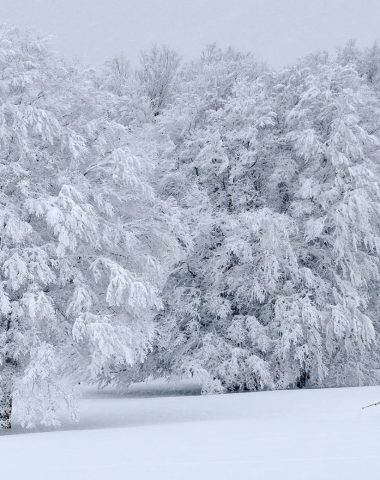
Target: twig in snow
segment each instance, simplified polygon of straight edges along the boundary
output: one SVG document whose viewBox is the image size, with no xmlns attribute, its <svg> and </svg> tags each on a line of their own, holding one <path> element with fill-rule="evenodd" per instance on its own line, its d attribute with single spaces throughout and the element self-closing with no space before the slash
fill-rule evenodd
<svg viewBox="0 0 380 480">
<path fill-rule="evenodd" d="M 375 402 L 377 403 L 373 403 L 366 406 L 362 407 L 362 410 L 368 408 L 372 406 L 375 406 L 380 405 L 380 402 Z"/>
</svg>

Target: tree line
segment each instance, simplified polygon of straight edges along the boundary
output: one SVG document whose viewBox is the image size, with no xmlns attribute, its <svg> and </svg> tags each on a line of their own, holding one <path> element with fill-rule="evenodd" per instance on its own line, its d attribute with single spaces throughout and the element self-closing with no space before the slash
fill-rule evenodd
<svg viewBox="0 0 380 480">
<path fill-rule="evenodd" d="M 0 426 L 10 428 L 12 419 L 27 427 L 59 424 L 58 411 L 64 401 L 74 420 L 77 416 L 74 387 L 79 382 L 124 386 L 153 377 L 195 378 L 205 393 L 270 389 L 358 385 L 375 383 L 378 364 L 380 209 L 379 168 L 380 150 L 380 46 L 359 50 L 353 41 L 332 55 L 320 51 L 276 72 L 251 55 L 210 45 L 196 61 L 186 62 L 170 48 L 156 46 L 141 54 L 140 64 L 134 68 L 120 55 L 96 70 L 71 64 L 51 52 L 47 44 L 37 37 L 3 25 L 0 34 Z"/>
</svg>

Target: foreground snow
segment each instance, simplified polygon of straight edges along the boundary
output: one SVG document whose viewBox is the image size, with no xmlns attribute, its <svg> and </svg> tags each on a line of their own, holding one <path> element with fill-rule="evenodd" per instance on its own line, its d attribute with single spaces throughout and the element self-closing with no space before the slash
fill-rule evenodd
<svg viewBox="0 0 380 480">
<path fill-rule="evenodd" d="M 142 479 L 167 480 L 208 479 L 323 480 L 380 479 L 380 406 L 362 410 L 361 406 L 380 400 L 380 387 L 320 390 L 284 391 L 210 396 L 185 395 L 191 391 L 183 387 L 180 392 L 156 386 L 152 387 L 136 387 L 125 396 L 121 397 L 109 392 L 98 393 L 88 392 L 81 401 L 81 420 L 79 425 L 64 424 L 60 431 L 28 432 L 19 430 L 0 436 L 0 460 L 1 478 L 15 480 L 95 480 Z"/>
</svg>

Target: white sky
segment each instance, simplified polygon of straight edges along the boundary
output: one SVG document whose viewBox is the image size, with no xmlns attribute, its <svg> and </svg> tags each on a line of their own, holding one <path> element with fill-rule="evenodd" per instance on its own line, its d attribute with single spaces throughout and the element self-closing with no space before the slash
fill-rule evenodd
<svg viewBox="0 0 380 480">
<path fill-rule="evenodd" d="M 97 64 L 116 54 L 123 52 L 132 62 L 138 58 L 139 51 L 155 43 L 164 43 L 175 48 L 188 58 L 196 56 L 206 44 L 216 41 L 221 47 L 230 45 L 245 51 L 253 51 L 259 59 L 263 59 L 273 66 L 280 66 L 293 61 L 298 57 L 317 49 L 332 49 L 343 44 L 350 38 L 356 38 L 359 45 L 369 45 L 380 38 L 380 0 L 0 0 L 0 22 L 30 28 L 50 37 L 54 48 L 69 57 L 75 57 L 89 64 Z"/>
</svg>

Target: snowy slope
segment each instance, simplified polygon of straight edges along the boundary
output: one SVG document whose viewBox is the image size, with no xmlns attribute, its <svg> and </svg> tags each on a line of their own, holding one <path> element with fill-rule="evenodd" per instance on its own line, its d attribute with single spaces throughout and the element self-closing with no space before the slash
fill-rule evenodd
<svg viewBox="0 0 380 480">
<path fill-rule="evenodd" d="M 0 436 L 0 478 L 15 480 L 136 480 L 140 479 L 169 480 L 206 479 L 325 480 L 380 479 L 380 406 L 362 410 L 361 406 L 380 400 L 380 387 L 320 390 L 285 391 L 207 396 L 188 396 L 171 391 L 136 388 L 125 396 L 119 397 L 111 393 L 88 393 L 81 401 L 81 420 L 79 425 L 73 426 L 65 423 L 59 431 L 41 432 L 26 432 L 19 430 Z"/>
</svg>

